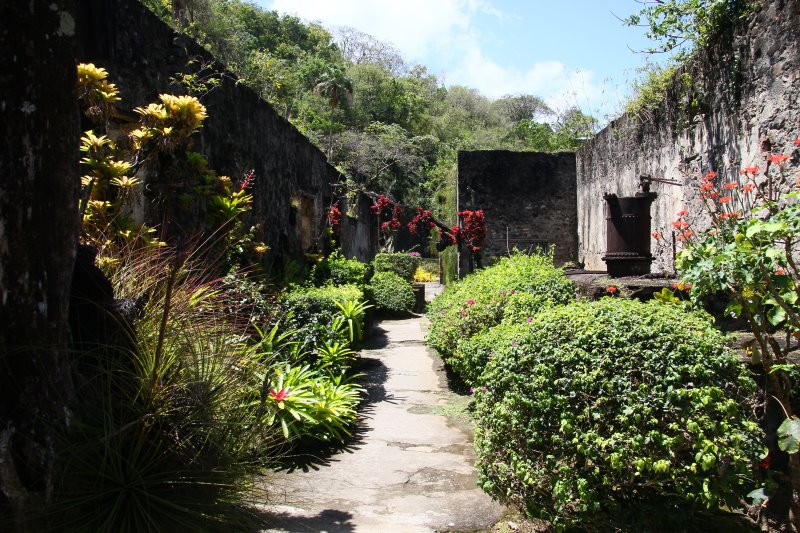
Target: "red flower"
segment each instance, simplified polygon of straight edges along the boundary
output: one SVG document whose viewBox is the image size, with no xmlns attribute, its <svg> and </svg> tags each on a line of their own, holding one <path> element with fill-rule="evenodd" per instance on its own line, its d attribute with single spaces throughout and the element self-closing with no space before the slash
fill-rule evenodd
<svg viewBox="0 0 800 533">
<path fill-rule="evenodd" d="M 729 182 L 724 185 L 724 188 L 729 190 L 737 188 L 739 184 L 737 183 L 739 182 Z"/>
<path fill-rule="evenodd" d="M 796 146 L 800 146 L 800 137 L 797 138 L 793 141 Z"/>
<path fill-rule="evenodd" d="M 682 230 L 688 228 L 689 224 L 685 221 L 681 220 L 677 220 L 677 221 L 672 222 L 672 226 L 678 230 Z"/>
<path fill-rule="evenodd" d="M 730 196 L 724 196 L 719 198 L 719 202 L 723 204 L 726 203 L 730 202 L 732 199 L 732 197 Z"/>
<path fill-rule="evenodd" d="M 702 181 L 708 182 L 712 181 L 717 177 L 717 173 L 714 171 L 709 171 L 703 176 Z"/>
<path fill-rule="evenodd" d="M 278 393 L 274 388 L 270 392 L 270 397 L 272 397 L 275 401 L 280 403 L 281 402 L 288 396 L 288 390 L 284 388 L 285 389 L 281 389 Z"/>
<path fill-rule="evenodd" d="M 786 274 L 786 270 L 783 268 L 778 268 L 773 272 L 777 275 L 784 275 Z"/>
<path fill-rule="evenodd" d="M 683 217 L 687 215 L 688 215 L 688 210 L 684 210 L 686 209 L 679 211 L 677 214 L 678 217 Z"/>
<path fill-rule="evenodd" d="M 618 292 L 618 288 L 617 287 L 612 285 L 613 286 L 608 286 L 606 290 L 607 290 L 608 293 L 613 294 L 617 293 Z"/>
<path fill-rule="evenodd" d="M 768 453 L 764 458 L 760 460 L 758 466 L 762 469 L 767 470 L 765 469 L 769 469 L 771 461 L 771 454 Z"/>
<path fill-rule="evenodd" d="M 703 183 L 700 188 L 700 191 L 703 192 L 708 192 L 712 190 L 713 190 L 714 187 L 712 183 Z"/>
<path fill-rule="evenodd" d="M 254 181 L 254 170 L 250 170 L 245 176 L 245 177 L 241 185 L 240 191 L 241 190 L 246 190 Z"/>
<path fill-rule="evenodd" d="M 782 166 L 789 160 L 788 156 L 784 154 L 773 154 L 768 157 L 768 161 L 779 165 Z"/>
<path fill-rule="evenodd" d="M 474 252 L 478 252 L 482 246 L 485 240 L 487 231 L 485 218 L 483 210 L 479 210 L 473 211 L 466 210 L 456 213 L 462 220 L 462 224 L 461 237 L 468 248 Z"/>
<path fill-rule="evenodd" d="M 743 192 L 750 192 L 755 188 L 754 184 L 750 183 L 747 184 L 742 187 Z"/>
<path fill-rule="evenodd" d="M 744 169 L 740 170 L 740 174 L 748 174 L 753 175 L 753 176 L 759 172 L 760 168 L 757 166 L 751 166 L 749 167 L 745 167 Z"/>
<path fill-rule="evenodd" d="M 662 233 L 656 231 L 651 233 L 652 237 L 656 239 L 661 239 L 662 237 Z"/>
<path fill-rule="evenodd" d="M 341 212 L 338 206 L 338 201 L 331 206 L 331 207 L 327 215 L 332 227 L 334 230 L 338 228 L 340 223 L 341 216 Z"/>
</svg>

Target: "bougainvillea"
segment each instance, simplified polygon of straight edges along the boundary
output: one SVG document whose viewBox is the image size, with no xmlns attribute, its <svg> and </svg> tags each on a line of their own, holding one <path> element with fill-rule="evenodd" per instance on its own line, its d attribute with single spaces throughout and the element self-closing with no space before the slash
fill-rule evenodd
<svg viewBox="0 0 800 533">
<path fill-rule="evenodd" d="M 480 250 L 486 238 L 486 223 L 483 210 L 479 210 L 473 211 L 466 210 L 458 212 L 458 216 L 462 219 L 462 226 L 459 237 L 464 244 L 473 252 L 478 253 Z"/>
<path fill-rule="evenodd" d="M 338 228 L 340 223 L 341 217 L 341 213 L 338 202 L 335 202 L 329 210 L 327 214 L 328 220 L 330 224 L 335 232 Z"/>
<path fill-rule="evenodd" d="M 407 225 L 409 232 L 416 235 L 425 235 L 434 228 L 438 227 L 440 245 L 437 246 L 440 250 L 449 245 L 455 245 L 462 244 L 474 253 L 479 253 L 486 238 L 486 222 L 483 210 L 470 211 L 464 210 L 457 213 L 461 223 L 449 228 L 435 219 L 431 211 L 418 206 L 415 215 Z M 370 210 L 379 218 L 381 231 L 385 234 L 389 234 L 401 228 L 402 224 L 398 221 L 402 213 L 402 207 L 381 194 L 376 197 Z"/>
<path fill-rule="evenodd" d="M 429 231 L 435 227 L 436 227 L 436 223 L 430 210 L 421 208 L 417 208 L 417 212 L 413 219 L 408 223 L 407 227 L 411 233 L 417 235 Z"/>
<path fill-rule="evenodd" d="M 380 226 L 382 232 L 388 234 L 400 228 L 402 225 L 398 219 L 402 214 L 402 207 L 388 199 L 385 195 L 381 194 L 370 208 L 377 217 L 381 221 Z"/>
</svg>

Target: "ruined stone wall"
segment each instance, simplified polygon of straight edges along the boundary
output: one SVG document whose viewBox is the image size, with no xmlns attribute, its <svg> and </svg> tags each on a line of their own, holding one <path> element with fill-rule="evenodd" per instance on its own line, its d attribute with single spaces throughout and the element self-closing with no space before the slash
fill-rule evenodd
<svg viewBox="0 0 800 533">
<path fill-rule="evenodd" d="M 223 65 L 216 63 L 214 68 L 222 74 L 222 82 L 201 98 L 209 116 L 198 136 L 195 148 L 207 158 L 210 168 L 237 181 L 252 168 L 255 172 L 253 223 L 261 223 L 264 242 L 271 247 L 273 261 L 302 257 L 302 253 L 318 245 L 333 192 L 331 185 L 340 180 L 340 175 L 327 161 L 323 153 L 269 105 L 237 80 Z M 83 12 L 78 24 L 83 49 L 80 60 L 94 63 L 107 69 L 120 90 L 123 100 L 118 107 L 128 109 L 156 101 L 160 93 L 169 92 L 180 95 L 186 91 L 170 80 L 178 73 L 191 73 L 201 62 L 213 63 L 213 57 L 195 42 L 173 30 L 135 0 L 81 0 Z M 371 243 L 346 243 L 349 247 L 367 249 Z M 353 239 L 365 232 L 354 232 Z"/>
<path fill-rule="evenodd" d="M 579 260 L 590 270 L 604 270 L 605 226 L 603 193 L 615 193 L 620 196 L 631 196 L 637 191 L 640 175 L 679 181 L 681 185 L 653 184 L 652 190 L 659 195 L 651 209 L 653 230 L 662 232 L 671 240 L 671 224 L 679 210 L 687 209 L 701 227 L 705 222 L 700 214 L 703 210 L 695 194 L 699 176 L 710 170 L 718 171 L 723 182 L 741 180 L 738 170 L 746 166 L 766 167 L 766 158 L 771 153 L 785 153 L 793 157 L 786 171 L 793 186 L 797 172 L 800 149 L 792 143 L 800 134 L 800 0 L 776 0 L 767 2 L 740 27 L 724 34 L 693 62 L 682 70 L 668 91 L 664 104 L 654 111 L 641 113 L 638 117 L 625 116 L 613 122 L 577 152 Z M 654 247 L 653 272 L 672 271 L 672 246 Z"/>
<path fill-rule="evenodd" d="M 494 257 L 505 255 L 516 247 L 524 251 L 530 251 L 540 246 L 555 245 L 555 259 L 558 264 L 577 260 L 576 170 L 574 153 L 540 153 L 497 150 L 493 151 L 463 151 L 458 153 L 458 210 L 484 209 L 487 223 L 487 239 L 482 251 L 482 265 L 488 265 Z M 460 275 L 470 268 L 464 261 L 460 261 Z"/>
</svg>

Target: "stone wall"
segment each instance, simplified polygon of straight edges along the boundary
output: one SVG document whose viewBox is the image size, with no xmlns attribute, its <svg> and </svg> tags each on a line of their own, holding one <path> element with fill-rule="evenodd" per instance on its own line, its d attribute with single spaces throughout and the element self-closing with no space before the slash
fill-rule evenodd
<svg viewBox="0 0 800 533">
<path fill-rule="evenodd" d="M 81 61 L 92 62 L 107 69 L 123 96 L 120 109 L 131 109 L 157 100 L 159 93 L 170 92 L 181 94 L 183 89 L 170 80 L 178 73 L 191 73 L 202 63 L 210 63 L 222 74 L 221 83 L 201 98 L 209 116 L 197 138 L 196 148 L 208 159 L 209 166 L 221 175 L 228 175 L 238 181 L 250 168 L 255 171 L 253 223 L 261 223 L 263 233 L 260 237 L 272 248 L 271 259 L 278 264 L 288 258 L 300 259 L 304 252 L 319 245 L 325 216 L 333 195 L 332 185 L 340 180 L 340 175 L 327 161 L 323 153 L 269 105 L 241 83 L 198 44 L 173 30 L 135 0 L 81 0 L 82 14 L 79 20 L 79 32 L 82 44 Z M 360 248 L 358 255 L 370 256 L 371 242 L 361 243 L 343 243 L 343 247 Z M 353 237 L 362 236 L 363 232 L 349 232 Z"/>
<path fill-rule="evenodd" d="M 696 186 L 700 176 L 710 170 L 718 171 L 722 183 L 742 179 L 738 172 L 742 167 L 755 165 L 764 170 L 769 153 L 783 153 L 793 156 L 786 170 L 792 186 L 797 176 L 799 148 L 792 143 L 800 133 L 800 0 L 776 0 L 767 2 L 741 26 L 725 34 L 683 70 L 669 89 L 664 104 L 654 111 L 642 113 L 638 117 L 625 116 L 613 122 L 577 152 L 579 260 L 590 270 L 604 270 L 605 222 L 603 193 L 615 193 L 620 196 L 631 196 L 638 190 L 640 175 L 676 181 L 679 185 L 654 183 L 652 189 L 658 196 L 652 207 L 652 228 L 672 240 L 671 224 L 679 210 L 687 209 L 700 227 L 707 223 L 702 216 L 703 209 L 696 197 Z M 671 245 L 654 248 L 653 272 L 669 272 L 673 269 Z"/>
<path fill-rule="evenodd" d="M 458 211 L 483 209 L 487 220 L 487 238 L 481 254 L 481 263 L 486 266 L 494 257 L 505 255 L 515 247 L 528 252 L 542 246 L 555 245 L 555 259 L 558 264 L 577 260 L 576 166 L 574 153 L 551 153 L 498 151 L 463 151 L 458 153 Z M 460 261 L 460 276 L 471 269 L 466 261 Z M 462 253 L 462 259 L 469 255 Z"/>
</svg>

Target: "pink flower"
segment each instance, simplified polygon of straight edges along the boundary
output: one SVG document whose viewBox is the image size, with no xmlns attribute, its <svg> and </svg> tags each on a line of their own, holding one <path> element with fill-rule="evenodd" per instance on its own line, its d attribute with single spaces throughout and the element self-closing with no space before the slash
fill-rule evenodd
<svg viewBox="0 0 800 533">
<path fill-rule="evenodd" d="M 470 299 L 466 301 L 466 305 L 469 306 L 471 306 L 475 304 L 476 302 L 474 301 L 476 300 Z"/>
<path fill-rule="evenodd" d="M 532 317 L 528 317 L 527 319 L 527 323 L 529 323 L 529 325 L 532 321 Z"/>
<path fill-rule="evenodd" d="M 254 176 L 255 172 L 254 170 L 250 170 L 245 176 L 245 177 L 241 185 L 241 189 L 239 190 L 246 190 L 254 181 Z"/>
<path fill-rule="evenodd" d="M 279 403 L 283 401 L 288 395 L 288 390 L 284 388 L 285 389 L 281 389 L 278 393 L 275 389 L 270 390 L 270 395 L 275 401 Z"/>
<path fill-rule="evenodd" d="M 517 346 L 518 344 L 519 343 L 515 340 L 513 341 L 511 341 L 511 345 L 513 346 Z"/>
</svg>

